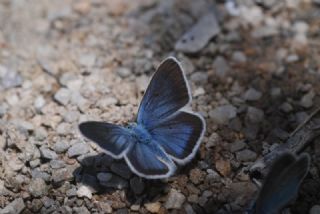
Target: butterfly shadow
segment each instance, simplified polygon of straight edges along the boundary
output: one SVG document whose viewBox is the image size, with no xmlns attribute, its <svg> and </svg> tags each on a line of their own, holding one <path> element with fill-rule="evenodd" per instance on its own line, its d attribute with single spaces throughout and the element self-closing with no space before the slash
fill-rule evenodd
<svg viewBox="0 0 320 214">
<path fill-rule="evenodd" d="M 73 173 L 76 184 L 82 184 L 88 186 L 94 193 L 102 196 L 107 194 L 111 194 L 119 190 L 124 190 L 126 198 L 131 204 L 140 204 L 144 202 L 152 202 L 165 195 L 168 189 L 168 184 L 164 180 L 156 179 L 147 179 L 139 177 L 133 174 L 123 159 L 119 160 L 115 159 L 108 155 L 102 153 L 100 154 L 86 157 L 80 160 L 80 165 Z"/>
</svg>

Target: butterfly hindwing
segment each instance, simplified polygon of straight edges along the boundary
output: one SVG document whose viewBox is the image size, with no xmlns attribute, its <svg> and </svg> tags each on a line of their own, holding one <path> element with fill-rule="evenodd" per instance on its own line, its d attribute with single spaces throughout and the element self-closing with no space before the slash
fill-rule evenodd
<svg viewBox="0 0 320 214">
<path fill-rule="evenodd" d="M 150 131 L 153 138 L 165 151 L 171 157 L 177 162 L 182 164 L 190 160 L 195 154 L 200 144 L 200 140 L 204 133 L 205 127 L 205 123 L 203 118 L 199 115 L 192 113 L 180 111 L 170 117 L 166 120 L 154 126 Z"/>
<path fill-rule="evenodd" d="M 120 126 L 113 124 L 102 122 L 88 121 L 90 122 L 84 122 L 79 125 L 80 132 L 87 138 L 91 140 L 97 144 L 108 154 L 116 158 L 121 158 L 126 152 L 129 145 L 133 143 L 128 130 Z"/>
<path fill-rule="evenodd" d="M 158 123 L 162 120 L 171 115 L 189 103 L 191 99 L 189 89 L 182 69 L 178 62 L 173 57 L 169 57 L 161 63 L 153 77 L 149 85 L 141 102 L 138 113 L 137 120 L 138 123 L 150 128 L 154 125 Z"/>
<path fill-rule="evenodd" d="M 169 177 L 174 171 L 175 165 L 159 147 L 155 144 L 151 144 L 135 143 L 129 150 L 125 157 L 126 161 L 132 170 L 137 174 L 142 177 L 149 178 L 162 178 Z"/>
<path fill-rule="evenodd" d="M 298 192 L 299 187 L 307 172 L 308 172 L 310 159 L 307 154 L 301 155 L 297 160 L 291 153 L 285 153 L 279 158 L 275 161 L 273 166 L 267 176 L 263 186 L 256 201 L 255 213 L 268 214 L 274 214 L 279 213 L 281 209 L 285 207 L 296 195 Z"/>
</svg>

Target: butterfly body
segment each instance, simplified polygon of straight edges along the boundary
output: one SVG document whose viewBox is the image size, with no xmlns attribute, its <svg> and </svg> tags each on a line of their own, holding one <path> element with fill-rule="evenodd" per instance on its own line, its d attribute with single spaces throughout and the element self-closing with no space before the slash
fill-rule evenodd
<svg viewBox="0 0 320 214">
<path fill-rule="evenodd" d="M 169 57 L 161 63 L 153 77 L 145 93 L 140 105 L 135 123 L 131 123 L 125 127 L 104 122 L 89 121 L 79 124 L 80 132 L 86 137 L 99 145 L 104 152 L 115 158 L 124 158 L 133 172 L 142 177 L 153 179 L 166 178 L 172 175 L 176 168 L 175 162 L 181 164 L 185 164 L 193 158 L 200 145 L 203 136 L 205 131 L 205 120 L 199 115 L 192 112 L 183 111 L 182 109 L 191 102 L 191 93 L 182 69 L 180 65 L 175 58 Z"/>
</svg>

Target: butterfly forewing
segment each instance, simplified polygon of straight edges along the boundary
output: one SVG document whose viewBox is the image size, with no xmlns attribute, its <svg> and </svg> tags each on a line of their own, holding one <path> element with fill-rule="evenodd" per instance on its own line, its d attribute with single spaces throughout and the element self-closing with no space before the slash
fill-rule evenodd
<svg viewBox="0 0 320 214">
<path fill-rule="evenodd" d="M 97 144 L 108 154 L 114 157 L 118 158 L 123 157 L 129 145 L 134 143 L 131 138 L 128 130 L 120 126 L 108 123 L 102 122 L 89 121 L 89 122 L 80 123 L 79 128 L 82 134 L 87 138 L 93 141 Z"/>
<path fill-rule="evenodd" d="M 137 122 L 144 125 L 149 128 L 152 128 L 153 126 L 174 113 L 189 103 L 190 97 L 188 86 L 182 69 L 179 64 L 175 59 L 170 57 L 160 64 L 160 65 L 153 77 L 145 93 L 140 105 L 137 118 Z"/>
<path fill-rule="evenodd" d="M 285 207 L 296 195 L 298 191 L 300 184 L 305 176 L 309 168 L 309 159 L 308 155 L 301 155 L 301 157 L 297 159 L 291 154 L 285 153 L 277 160 L 276 160 L 267 177 L 257 199 L 255 213 L 263 213 L 274 214 L 279 213 L 281 209 Z"/>
</svg>

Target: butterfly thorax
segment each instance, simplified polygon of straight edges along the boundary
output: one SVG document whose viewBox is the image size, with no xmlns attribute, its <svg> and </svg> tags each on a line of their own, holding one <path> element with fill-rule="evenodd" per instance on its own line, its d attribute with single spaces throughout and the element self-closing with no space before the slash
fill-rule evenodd
<svg viewBox="0 0 320 214">
<path fill-rule="evenodd" d="M 132 123 L 127 126 L 133 138 L 136 138 L 138 142 L 147 144 L 151 143 L 152 139 L 151 135 L 150 134 L 146 128 L 142 125 L 134 123 Z"/>
</svg>

